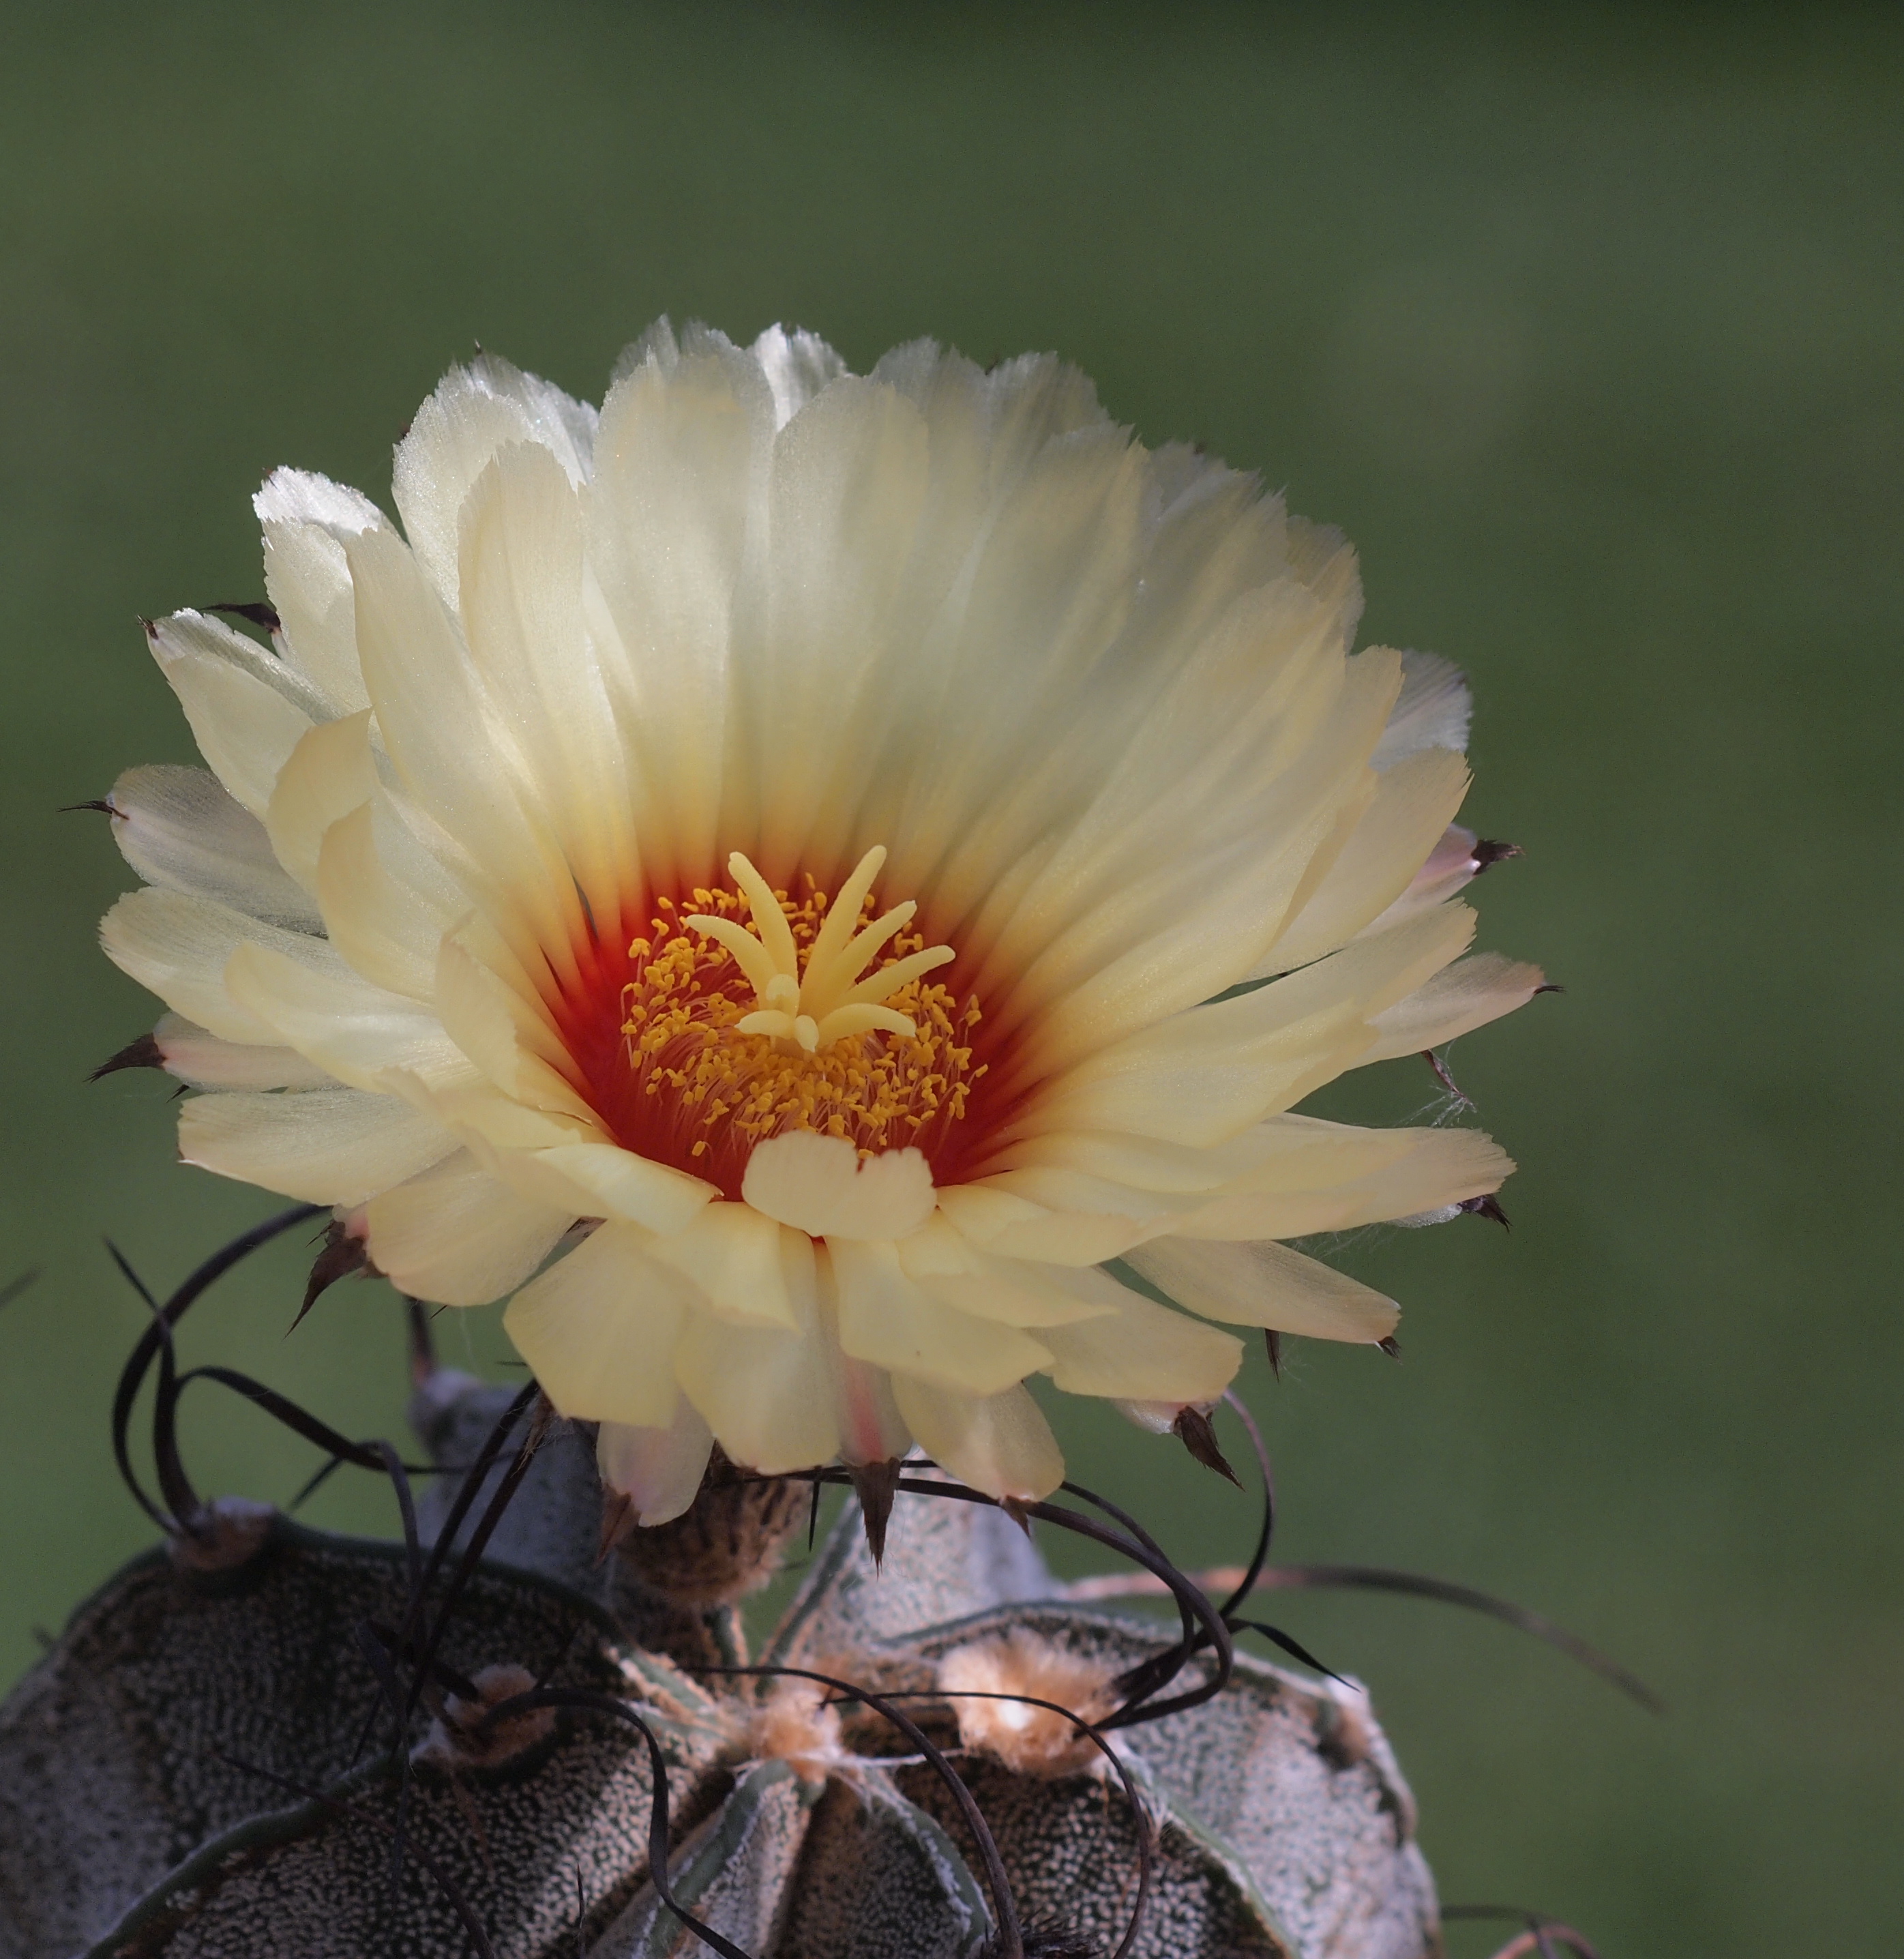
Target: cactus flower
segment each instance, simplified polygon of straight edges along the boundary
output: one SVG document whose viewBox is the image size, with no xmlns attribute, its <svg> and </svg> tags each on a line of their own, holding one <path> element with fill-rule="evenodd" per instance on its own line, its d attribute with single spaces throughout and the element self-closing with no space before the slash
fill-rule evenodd
<svg viewBox="0 0 1904 1959">
<path fill-rule="evenodd" d="M 1242 1327 L 1373 1343 L 1392 1331 L 1395 1304 L 1280 1241 L 1379 1220 L 1426 1217 L 1494 1190 L 1512 1166 L 1472 1129 L 1348 1128 L 1290 1112 L 1343 1070 L 1430 1048 L 1525 1002 L 1539 972 L 1468 949 L 1474 918 L 1457 893 L 1484 860 L 1452 823 L 1466 786 L 1466 686 L 1445 661 L 1353 645 L 1360 587 L 1350 548 L 1200 452 L 1138 444 L 1071 368 L 1034 356 L 987 370 L 920 342 L 858 376 L 812 335 L 770 330 L 750 348 L 659 325 L 624 357 L 600 411 L 487 354 L 448 375 L 395 451 L 393 521 L 354 489 L 283 468 L 259 492 L 270 644 L 191 610 L 148 629 L 210 770 L 134 768 L 108 799 L 120 846 L 144 881 L 103 922 L 106 951 L 167 1006 L 147 1052 L 200 1092 L 181 1109 L 181 1154 L 211 1171 L 332 1207 L 376 1268 L 411 1296 L 460 1306 L 508 1297 L 508 1332 L 560 1412 L 600 1424 L 604 1470 L 651 1524 L 687 1507 L 712 1446 L 765 1473 L 925 1451 L 994 1496 L 1040 1497 L 1062 1468 L 1028 1377 L 1150 1414 L 1207 1405 L 1238 1367 Z"/>
</svg>

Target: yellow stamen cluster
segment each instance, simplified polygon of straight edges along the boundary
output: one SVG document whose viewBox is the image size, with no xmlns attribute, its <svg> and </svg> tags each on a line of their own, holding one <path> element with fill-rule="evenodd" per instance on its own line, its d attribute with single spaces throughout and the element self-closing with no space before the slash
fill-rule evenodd
<svg viewBox="0 0 1904 1959">
<path fill-rule="evenodd" d="M 808 876 L 801 897 L 771 890 L 744 857 L 729 860 L 738 889 L 694 890 L 690 910 L 661 897 L 649 935 L 630 945 L 635 976 L 623 989 L 627 1058 L 647 1097 L 665 1097 L 700 1129 L 688 1153 L 701 1158 L 728 1129 L 751 1143 L 793 1129 L 844 1137 L 867 1155 L 917 1142 L 927 1127 L 958 1120 L 984 1065 L 974 1066 L 970 1043 L 981 1010 L 925 975 L 954 956 L 906 929 L 915 908 L 909 903 L 875 918 L 870 887 L 884 852 L 870 852 L 832 903 Z M 884 947 L 884 963 L 862 976 Z"/>
</svg>

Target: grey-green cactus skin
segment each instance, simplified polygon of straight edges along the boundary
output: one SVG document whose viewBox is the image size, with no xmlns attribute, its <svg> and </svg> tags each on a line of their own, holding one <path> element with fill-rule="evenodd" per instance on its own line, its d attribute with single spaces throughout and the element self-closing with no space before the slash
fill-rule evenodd
<svg viewBox="0 0 1904 1959">
<path fill-rule="evenodd" d="M 356 1629 L 401 1618 L 408 1575 L 402 1547 L 325 1537 L 278 1520 L 233 1569 L 195 1573 L 160 1552 L 138 1561 L 103 1588 L 0 1710 L 0 1959 L 463 1959 L 476 1949 L 452 1894 L 467 1901 L 500 1959 L 655 1959 L 706 1949 L 662 1901 L 647 1866 L 652 1775 L 647 1745 L 633 1727 L 597 1713 L 566 1710 L 500 1761 L 463 1758 L 421 1710 L 396 1757 Z M 1215 1700 L 1118 1733 L 1119 1750 L 1150 1814 L 1139 1819 L 1115 1776 L 1029 1776 L 957 1748 L 956 1718 L 931 1697 L 939 1657 L 955 1646 L 1016 1627 L 1119 1670 L 1159 1649 L 1159 1626 L 1065 1603 L 1027 1539 L 997 1510 L 901 1495 L 877 1572 L 850 1505 L 819 1551 L 763 1658 L 847 1675 L 871 1691 L 923 1695 L 904 1704 L 954 1757 L 997 1840 L 1021 1916 L 1057 1923 L 1108 1956 L 1129 1921 L 1144 1828 L 1157 1826 L 1154 1882 L 1132 1959 L 1425 1959 L 1439 1951 L 1433 1886 L 1414 1840 L 1412 1802 L 1363 1700 L 1246 1659 Z M 443 1656 L 465 1676 L 501 1665 L 624 1702 L 650 1722 L 668 1764 L 670 1888 L 680 1902 L 757 1959 L 976 1959 L 995 1929 L 976 1846 L 944 1783 L 906 1740 L 862 1712 L 844 1726 L 844 1751 L 823 1765 L 755 1757 L 749 1722 L 760 1684 L 697 1672 L 734 1647 L 732 1615 L 684 1614 L 595 1560 L 600 1500 L 584 1437 L 557 1432 L 449 1621 Z M 471 1384 L 441 1386 L 417 1425 L 446 1460 L 463 1461 L 499 1398 Z"/>
</svg>

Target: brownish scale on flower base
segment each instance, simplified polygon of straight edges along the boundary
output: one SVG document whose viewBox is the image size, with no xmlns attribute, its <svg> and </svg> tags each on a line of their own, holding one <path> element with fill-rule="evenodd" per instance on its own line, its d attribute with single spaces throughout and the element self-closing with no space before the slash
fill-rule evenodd
<svg viewBox="0 0 1904 1959">
<path fill-rule="evenodd" d="M 882 999 L 887 1017 L 907 1024 L 870 1027 L 804 1046 L 798 1038 L 747 1030 L 742 1023 L 760 1018 L 765 996 L 728 940 L 714 935 L 709 921 L 728 922 L 758 945 L 750 894 L 735 881 L 652 896 L 638 929 L 587 948 L 582 985 L 552 1002 L 559 1030 L 589 1101 L 624 1147 L 715 1183 L 729 1199 L 738 1199 L 748 1157 L 757 1143 L 794 1129 L 843 1137 L 866 1155 L 917 1147 L 942 1182 L 955 1163 L 965 1172 L 990 1124 L 969 1135 L 976 1095 L 988 1074 L 982 1007 L 976 996 L 921 971 Z M 773 891 L 802 977 L 808 973 L 835 899 L 808 873 L 801 875 L 798 894 Z M 924 963 L 933 951 L 922 933 L 901 925 L 856 991 L 877 993 L 881 976 Z M 854 935 L 875 924 L 878 906 L 870 889 L 853 904 Z"/>
</svg>

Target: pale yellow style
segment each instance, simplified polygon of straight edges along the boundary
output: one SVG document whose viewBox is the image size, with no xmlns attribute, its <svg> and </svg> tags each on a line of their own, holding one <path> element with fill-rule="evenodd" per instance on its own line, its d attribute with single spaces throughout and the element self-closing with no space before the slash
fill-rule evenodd
<svg viewBox="0 0 1904 1959">
<path fill-rule="evenodd" d="M 1512 1165 L 1472 1130 L 1349 1129 L 1289 1113 L 1344 1069 L 1436 1046 L 1525 1002 L 1540 973 L 1468 948 L 1474 838 L 1452 824 L 1465 788 L 1466 687 L 1445 662 L 1352 646 L 1360 592 L 1351 551 L 1207 456 L 1136 444 L 1074 371 L 1039 356 L 984 371 L 927 343 L 900 348 L 861 379 L 812 336 L 770 331 L 750 348 L 659 325 L 628 353 L 599 412 L 487 355 L 445 379 L 396 452 L 397 525 L 353 490 L 283 469 L 259 493 L 272 646 L 192 611 L 151 631 L 210 770 L 133 769 L 111 793 L 119 843 L 144 881 L 103 922 L 106 951 L 170 1008 L 155 1037 L 167 1068 L 202 1091 L 181 1112 L 182 1154 L 218 1173 L 333 1207 L 404 1291 L 456 1306 L 512 1294 L 508 1329 L 559 1410 L 600 1424 L 604 1470 L 652 1523 L 690 1501 L 711 1443 L 763 1472 L 890 1458 L 914 1444 L 994 1494 L 1042 1496 L 1062 1468 L 1026 1379 L 1119 1402 L 1154 1423 L 1220 1395 L 1241 1357 L 1236 1326 L 1373 1342 L 1395 1325 L 1393 1303 L 1277 1241 L 1383 1219 L 1430 1219 L 1497 1186 Z"/>
</svg>

